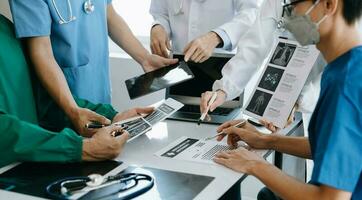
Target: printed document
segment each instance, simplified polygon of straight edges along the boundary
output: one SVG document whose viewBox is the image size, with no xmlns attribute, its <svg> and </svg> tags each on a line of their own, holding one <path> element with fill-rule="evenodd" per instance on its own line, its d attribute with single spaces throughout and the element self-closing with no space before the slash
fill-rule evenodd
<svg viewBox="0 0 362 200">
<path fill-rule="evenodd" d="M 276 126 L 280 128 L 284 128 L 305 83 L 312 68 L 320 54 L 314 45 L 307 46 L 305 47 L 299 46 L 297 42 L 280 38 L 274 49 L 264 70 L 255 87 L 250 98 L 247 103 L 243 113 L 254 118 L 259 119 L 263 118 L 271 122 Z"/>
<path fill-rule="evenodd" d="M 218 142 L 215 140 L 202 140 L 190 138 L 184 136 L 178 139 L 166 147 L 155 153 L 156 156 L 164 158 L 174 159 L 188 161 L 203 163 L 212 164 L 216 164 L 213 160 L 215 154 L 221 151 L 232 150 L 233 148 L 227 145 L 226 142 Z M 266 152 L 264 151 L 250 150 L 262 156 Z M 246 144 L 241 146 L 247 148 Z"/>
</svg>

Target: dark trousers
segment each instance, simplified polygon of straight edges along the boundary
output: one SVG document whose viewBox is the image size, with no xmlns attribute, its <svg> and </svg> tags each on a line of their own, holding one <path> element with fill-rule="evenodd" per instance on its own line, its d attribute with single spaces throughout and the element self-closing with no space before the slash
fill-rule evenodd
<svg viewBox="0 0 362 200">
<path fill-rule="evenodd" d="M 218 200 L 241 200 L 241 181 L 238 181 Z M 259 191 L 257 198 L 257 200 L 283 200 L 280 198 L 269 189 L 265 187 Z"/>
<path fill-rule="evenodd" d="M 240 180 L 234 184 L 219 200 L 241 200 L 241 180 Z"/>
<path fill-rule="evenodd" d="M 280 198 L 274 194 L 271 190 L 265 187 L 259 191 L 257 198 L 257 200 L 281 200 L 281 198 Z"/>
</svg>

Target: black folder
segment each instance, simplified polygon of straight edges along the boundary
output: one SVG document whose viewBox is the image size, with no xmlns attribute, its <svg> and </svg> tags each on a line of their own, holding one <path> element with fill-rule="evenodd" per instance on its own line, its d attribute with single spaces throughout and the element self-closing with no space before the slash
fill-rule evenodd
<svg viewBox="0 0 362 200">
<path fill-rule="evenodd" d="M 96 173 L 99 174 L 104 175 L 122 164 L 121 162 L 111 161 L 107 161 L 103 162 L 89 162 L 64 164 L 54 163 L 23 163 L 7 171 L 0 175 L 0 189 L 43 198 L 49 198 L 46 193 L 46 188 L 48 184 L 63 178 L 78 176 L 85 176 Z M 136 167 L 130 166 L 121 173 L 140 173 L 147 174 L 153 177 L 155 181 L 155 186 L 148 192 L 142 195 L 150 195 L 148 193 L 155 189 L 161 199 L 192 199 L 198 195 L 214 178 L 210 177 L 190 174 L 152 168 Z"/>
</svg>

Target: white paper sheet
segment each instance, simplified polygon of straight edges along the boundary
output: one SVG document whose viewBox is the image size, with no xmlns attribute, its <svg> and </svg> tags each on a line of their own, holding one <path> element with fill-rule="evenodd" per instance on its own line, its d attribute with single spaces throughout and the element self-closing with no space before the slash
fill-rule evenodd
<svg viewBox="0 0 362 200">
<path fill-rule="evenodd" d="M 124 126 L 128 128 L 125 128 L 129 133 L 130 136 L 127 142 L 129 142 L 133 140 L 143 134 L 151 130 L 154 125 L 164 120 L 173 114 L 184 106 L 183 104 L 171 98 L 169 98 L 166 100 L 160 105 L 150 114 L 146 116 L 141 116 L 115 123 L 115 125 L 120 126 Z"/>
<path fill-rule="evenodd" d="M 164 158 L 174 159 L 188 161 L 203 163 L 212 164 L 217 164 L 213 161 L 214 155 L 221 151 L 230 150 L 233 149 L 224 142 L 218 142 L 214 140 L 208 140 L 208 141 L 196 139 L 185 137 L 181 137 L 166 147 L 155 153 L 156 156 Z M 257 153 L 262 156 L 265 151 L 261 151 L 251 150 Z M 244 144 L 240 146 L 245 146 Z"/>
<path fill-rule="evenodd" d="M 263 72 L 257 83 L 258 83 L 254 89 L 253 92 L 244 109 L 244 114 L 246 114 L 257 119 L 264 118 L 271 122 L 279 128 L 283 128 L 286 124 L 288 119 L 312 68 L 316 61 L 320 53 L 314 45 L 303 47 L 299 46 L 297 42 L 280 38 L 274 49 L 273 54 L 271 54 L 269 61 L 265 67 Z"/>
</svg>

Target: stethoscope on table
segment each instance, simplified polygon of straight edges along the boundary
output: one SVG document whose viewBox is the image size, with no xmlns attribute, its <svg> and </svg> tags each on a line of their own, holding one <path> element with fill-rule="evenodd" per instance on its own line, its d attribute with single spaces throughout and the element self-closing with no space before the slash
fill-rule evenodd
<svg viewBox="0 0 362 200">
<path fill-rule="evenodd" d="M 65 19 L 58 8 L 57 3 L 56 5 L 56 0 L 52 0 L 52 3 L 56 12 L 60 19 L 59 22 L 59 24 L 67 24 L 71 22 L 76 20 L 76 18 L 73 14 L 73 11 L 72 6 L 70 0 L 67 0 L 67 6 L 69 14 L 69 15 L 68 19 Z M 83 11 L 87 14 L 91 14 L 95 9 L 94 2 L 93 4 L 92 0 L 86 0 L 83 4 Z"/>
<path fill-rule="evenodd" d="M 88 176 L 75 177 L 71 177 L 58 180 L 50 184 L 46 188 L 46 192 L 49 197 L 53 199 L 59 199 L 63 200 L 74 199 L 74 195 L 82 193 L 85 199 L 131 199 L 136 197 L 146 192 L 152 188 L 154 184 L 154 179 L 150 176 L 145 174 L 131 173 L 125 174 L 119 174 L 112 176 L 105 177 L 101 175 L 97 174 L 92 174 Z M 128 194 L 127 192 L 123 197 L 120 193 L 127 191 L 137 186 L 140 181 L 146 181 L 147 184 L 140 188 Z M 99 194 L 92 194 L 93 191 Z"/>
</svg>

